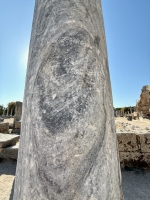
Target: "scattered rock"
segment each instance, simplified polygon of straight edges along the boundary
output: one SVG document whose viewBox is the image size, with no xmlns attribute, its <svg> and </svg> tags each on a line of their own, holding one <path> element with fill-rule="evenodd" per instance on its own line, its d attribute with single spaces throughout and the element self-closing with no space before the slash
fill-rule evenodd
<svg viewBox="0 0 150 200">
<path fill-rule="evenodd" d="M 0 132 L 0 148 L 13 145 L 17 143 L 19 140 L 20 136 L 18 135 L 11 134 L 13 135 L 9 134 L 1 134 Z"/>
<path fill-rule="evenodd" d="M 3 148 L 1 148 L 0 153 L 0 158 L 9 159 L 13 159 L 17 160 L 18 153 L 19 143 L 16 144 L 16 145 Z"/>
</svg>

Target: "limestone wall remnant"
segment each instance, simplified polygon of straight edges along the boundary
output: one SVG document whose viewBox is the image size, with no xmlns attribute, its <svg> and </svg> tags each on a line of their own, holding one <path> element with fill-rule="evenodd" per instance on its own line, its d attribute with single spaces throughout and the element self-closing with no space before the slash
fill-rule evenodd
<svg viewBox="0 0 150 200">
<path fill-rule="evenodd" d="M 145 115 L 150 114 L 150 86 L 146 85 L 148 86 L 143 86 L 140 97 L 139 101 L 137 103 L 136 108 L 137 106 L 137 110 L 140 114 L 141 113 Z"/>
<path fill-rule="evenodd" d="M 7 123 L 1 122 L 0 125 L 0 133 L 8 133 L 9 127 L 9 123 Z"/>
<path fill-rule="evenodd" d="M 138 167 L 146 168 L 150 168 L 150 133 L 137 133 L 139 134 L 133 133 L 117 133 L 118 145 L 120 160 L 121 167 L 123 168 L 127 166 L 128 167 L 135 167 L 140 168 Z"/>
</svg>

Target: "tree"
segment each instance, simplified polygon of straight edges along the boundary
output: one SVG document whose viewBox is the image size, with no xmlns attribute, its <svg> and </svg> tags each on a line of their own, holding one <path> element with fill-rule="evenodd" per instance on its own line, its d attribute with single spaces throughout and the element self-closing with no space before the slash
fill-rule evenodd
<svg viewBox="0 0 150 200">
<path fill-rule="evenodd" d="M 0 105 L 0 115 L 4 114 L 3 113 L 3 109 L 4 109 L 3 105 Z"/>
<path fill-rule="evenodd" d="M 15 102 L 10 102 L 9 104 L 8 102 L 9 113 L 10 115 L 11 109 L 13 109 L 12 114 L 13 116 L 15 112 L 15 108 L 16 104 Z"/>
</svg>

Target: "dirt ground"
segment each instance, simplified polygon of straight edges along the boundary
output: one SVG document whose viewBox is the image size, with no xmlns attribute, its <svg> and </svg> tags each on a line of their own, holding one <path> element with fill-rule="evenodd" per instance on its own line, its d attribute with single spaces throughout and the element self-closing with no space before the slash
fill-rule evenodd
<svg viewBox="0 0 150 200">
<path fill-rule="evenodd" d="M 115 120 L 116 124 L 118 122 L 126 123 L 130 124 L 134 126 L 138 126 L 138 127 L 142 129 L 140 130 L 143 130 L 147 128 L 148 127 L 150 127 L 150 120 L 149 119 L 137 120 L 128 121 L 126 118 L 120 117 L 116 117 Z"/>
<path fill-rule="evenodd" d="M 12 200 L 12 188 L 15 176 L 16 164 L 16 162 L 12 161 L 8 161 L 0 160 L 0 200 Z"/>
</svg>

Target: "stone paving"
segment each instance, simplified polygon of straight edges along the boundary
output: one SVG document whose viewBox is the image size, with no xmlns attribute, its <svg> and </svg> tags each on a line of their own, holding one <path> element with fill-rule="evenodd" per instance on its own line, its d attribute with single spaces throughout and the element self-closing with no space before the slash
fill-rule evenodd
<svg viewBox="0 0 150 200">
<path fill-rule="evenodd" d="M 150 170 L 145 170 L 130 168 L 126 168 L 122 170 L 122 183 L 124 196 L 124 200 L 150 200 Z"/>
</svg>

